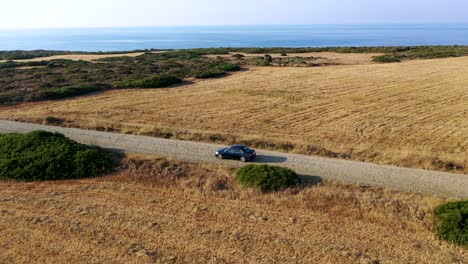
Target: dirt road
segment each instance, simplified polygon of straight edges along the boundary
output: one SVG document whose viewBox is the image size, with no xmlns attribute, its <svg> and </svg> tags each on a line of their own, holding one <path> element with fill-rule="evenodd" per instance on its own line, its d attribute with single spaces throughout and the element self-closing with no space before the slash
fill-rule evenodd
<svg viewBox="0 0 468 264">
<path fill-rule="evenodd" d="M 397 190 L 433 194 L 445 197 L 451 197 L 468 198 L 468 175 L 463 175 L 423 170 L 380 165 L 353 161 L 322 158 L 268 151 L 257 150 L 258 156 L 256 163 L 266 163 L 291 168 L 309 180 L 316 181 L 323 179 L 329 179 L 347 183 L 382 187 Z M 137 153 L 155 155 L 193 162 L 200 162 L 233 167 L 238 167 L 245 164 L 237 161 L 225 160 L 219 160 L 214 157 L 214 152 L 224 146 L 213 144 L 156 138 L 151 137 L 131 135 L 40 125 L 0 120 L 0 133 L 6 133 L 17 132 L 22 133 L 37 130 L 43 130 L 60 132 L 70 138 L 82 143 L 96 145 L 106 148 L 132 153 Z"/>
</svg>

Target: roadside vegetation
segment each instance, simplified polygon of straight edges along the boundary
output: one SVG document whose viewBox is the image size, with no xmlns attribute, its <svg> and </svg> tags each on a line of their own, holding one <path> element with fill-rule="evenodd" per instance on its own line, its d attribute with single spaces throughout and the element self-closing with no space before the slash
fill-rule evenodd
<svg viewBox="0 0 468 264">
<path fill-rule="evenodd" d="M 238 182 L 245 186 L 250 187 L 256 188 L 263 192 L 267 192 L 276 191 L 290 187 L 297 186 L 301 183 L 299 176 L 293 171 L 287 168 L 277 166 L 263 165 L 258 165 L 250 164 L 239 169 L 236 174 L 236 178 Z"/>
<path fill-rule="evenodd" d="M 0 179 L 6 179 L 24 181 L 38 181 L 53 180 L 76 179 L 96 176 L 109 171 L 112 165 L 112 161 L 104 151 L 98 147 L 93 147 L 80 144 L 69 139 L 60 134 L 42 131 L 35 131 L 27 134 L 0 134 Z"/>
<path fill-rule="evenodd" d="M 461 201 L 451 202 L 439 206 L 435 209 L 436 229 L 437 233 L 440 238 L 454 243 L 460 245 L 464 246 L 468 246 L 468 200 L 466 201 Z"/>
</svg>

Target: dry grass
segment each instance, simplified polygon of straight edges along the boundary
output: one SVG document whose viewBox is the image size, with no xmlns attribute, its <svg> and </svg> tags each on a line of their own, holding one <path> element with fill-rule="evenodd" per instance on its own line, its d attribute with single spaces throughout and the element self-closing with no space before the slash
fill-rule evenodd
<svg viewBox="0 0 468 264">
<path fill-rule="evenodd" d="M 394 192 L 375 188 L 365 188 L 328 183 L 280 193 L 263 195 L 254 191 L 238 187 L 233 178 L 233 171 L 224 168 L 134 156 L 125 159 L 119 173 L 91 180 L 33 183 L 0 182 L 0 216 L 0 263 L 52 262 L 57 263 L 86 262 L 95 263 L 184 263 L 188 262 L 207 263 L 236 263 L 241 262 L 272 263 L 379 263 L 463 263 L 468 261 L 468 251 L 438 240 L 431 231 L 433 207 L 445 201 L 434 197 Z"/>
<path fill-rule="evenodd" d="M 287 54 L 287 57 L 281 56 L 282 55 L 277 53 L 269 54 L 274 58 L 284 58 L 293 57 L 312 58 L 310 57 L 319 58 L 313 60 L 314 63 L 319 64 L 344 65 L 367 64 L 373 63 L 373 57 L 384 55 L 381 53 L 347 53 L 325 52 L 310 52 L 308 53 L 291 53 Z M 231 52 L 229 55 L 207 55 L 207 57 L 216 58 L 216 57 L 231 58 L 233 54 L 241 54 L 247 57 L 262 57 L 264 54 L 252 54 Z"/>
<path fill-rule="evenodd" d="M 196 82 L 192 85 L 169 89 L 112 91 L 101 94 L 69 100 L 29 104 L 0 108 L 0 118 L 40 122 L 48 116 L 66 119 L 64 125 L 95 129 L 187 139 L 229 143 L 236 142 L 245 142 L 261 148 L 276 148 L 299 153 L 347 158 L 396 165 L 468 173 L 468 57 L 446 59 L 413 61 L 395 64 L 342 66 L 309 68 L 281 68 L 261 67 L 238 73 L 226 78 Z"/>
</svg>

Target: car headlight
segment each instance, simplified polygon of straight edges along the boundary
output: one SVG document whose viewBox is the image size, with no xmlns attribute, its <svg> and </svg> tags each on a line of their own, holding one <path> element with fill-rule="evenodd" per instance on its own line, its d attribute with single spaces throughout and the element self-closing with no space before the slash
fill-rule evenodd
<svg viewBox="0 0 468 264">
<path fill-rule="evenodd" d="M 215 154 L 219 154 L 218 150 L 217 152 L 216 150 Z"/>
</svg>

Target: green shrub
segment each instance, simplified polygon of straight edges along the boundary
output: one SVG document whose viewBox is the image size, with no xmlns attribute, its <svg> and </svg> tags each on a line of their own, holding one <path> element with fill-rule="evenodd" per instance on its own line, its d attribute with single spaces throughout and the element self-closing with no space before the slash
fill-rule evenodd
<svg viewBox="0 0 468 264">
<path fill-rule="evenodd" d="M 466 201 L 451 202 L 440 206 L 436 208 L 434 213 L 436 221 L 436 231 L 438 235 L 441 239 L 447 240 L 456 244 L 468 246 L 468 200 Z"/>
<path fill-rule="evenodd" d="M 382 63 L 392 63 L 401 62 L 401 60 L 397 57 L 394 55 L 383 55 L 381 56 L 377 56 L 373 58 L 374 63 L 375 62 Z"/>
<path fill-rule="evenodd" d="M 93 147 L 80 144 L 67 138 L 61 134 L 42 131 L 35 131 L 27 134 L 4 134 L 0 135 L 0 179 L 9 179 L 25 181 L 57 180 L 82 178 L 96 176 L 109 170 L 112 166 L 112 161 L 104 151 L 98 147 Z"/>
<path fill-rule="evenodd" d="M 241 59 L 245 57 L 243 54 L 233 54 L 232 57 L 236 59 Z"/>
<path fill-rule="evenodd" d="M 160 76 L 151 77 L 139 80 L 127 80 L 119 82 L 118 82 L 114 85 L 118 88 L 162 88 L 171 86 L 182 82 L 182 79 L 173 76 L 167 75 L 158 75 Z"/>
<path fill-rule="evenodd" d="M 218 67 L 218 68 L 223 71 L 225 71 L 232 72 L 241 70 L 241 67 L 239 65 L 233 64 L 223 64 Z"/>
<path fill-rule="evenodd" d="M 112 88 L 110 85 L 106 84 L 94 83 L 96 84 L 90 84 L 78 85 L 69 87 L 57 88 L 51 88 L 41 89 L 34 92 L 28 95 L 25 99 L 25 101 L 33 101 L 48 100 L 61 99 L 81 95 L 101 91 Z"/>
<path fill-rule="evenodd" d="M 265 61 L 261 60 L 263 61 L 258 61 L 256 62 L 256 66 L 271 66 L 271 63 L 267 61 Z"/>
<path fill-rule="evenodd" d="M 206 70 L 208 71 L 203 71 L 197 74 L 196 77 L 197 78 L 201 79 L 214 78 L 219 77 L 225 75 L 225 72 L 221 70 Z"/>
<path fill-rule="evenodd" d="M 59 125 L 63 124 L 64 120 L 65 121 L 64 119 L 51 116 L 47 116 L 44 120 L 43 123 L 47 125 Z"/>
<path fill-rule="evenodd" d="M 275 191 L 293 186 L 297 186 L 301 181 L 297 174 L 293 171 L 287 168 L 280 167 L 276 166 L 262 165 L 256 165 L 252 164 L 243 167 L 237 171 L 236 176 L 237 181 L 243 185 L 257 188 L 263 192 Z"/>
<path fill-rule="evenodd" d="M 264 61 L 269 62 L 271 63 L 273 60 L 272 56 L 267 54 L 268 55 L 264 55 Z"/>
</svg>

